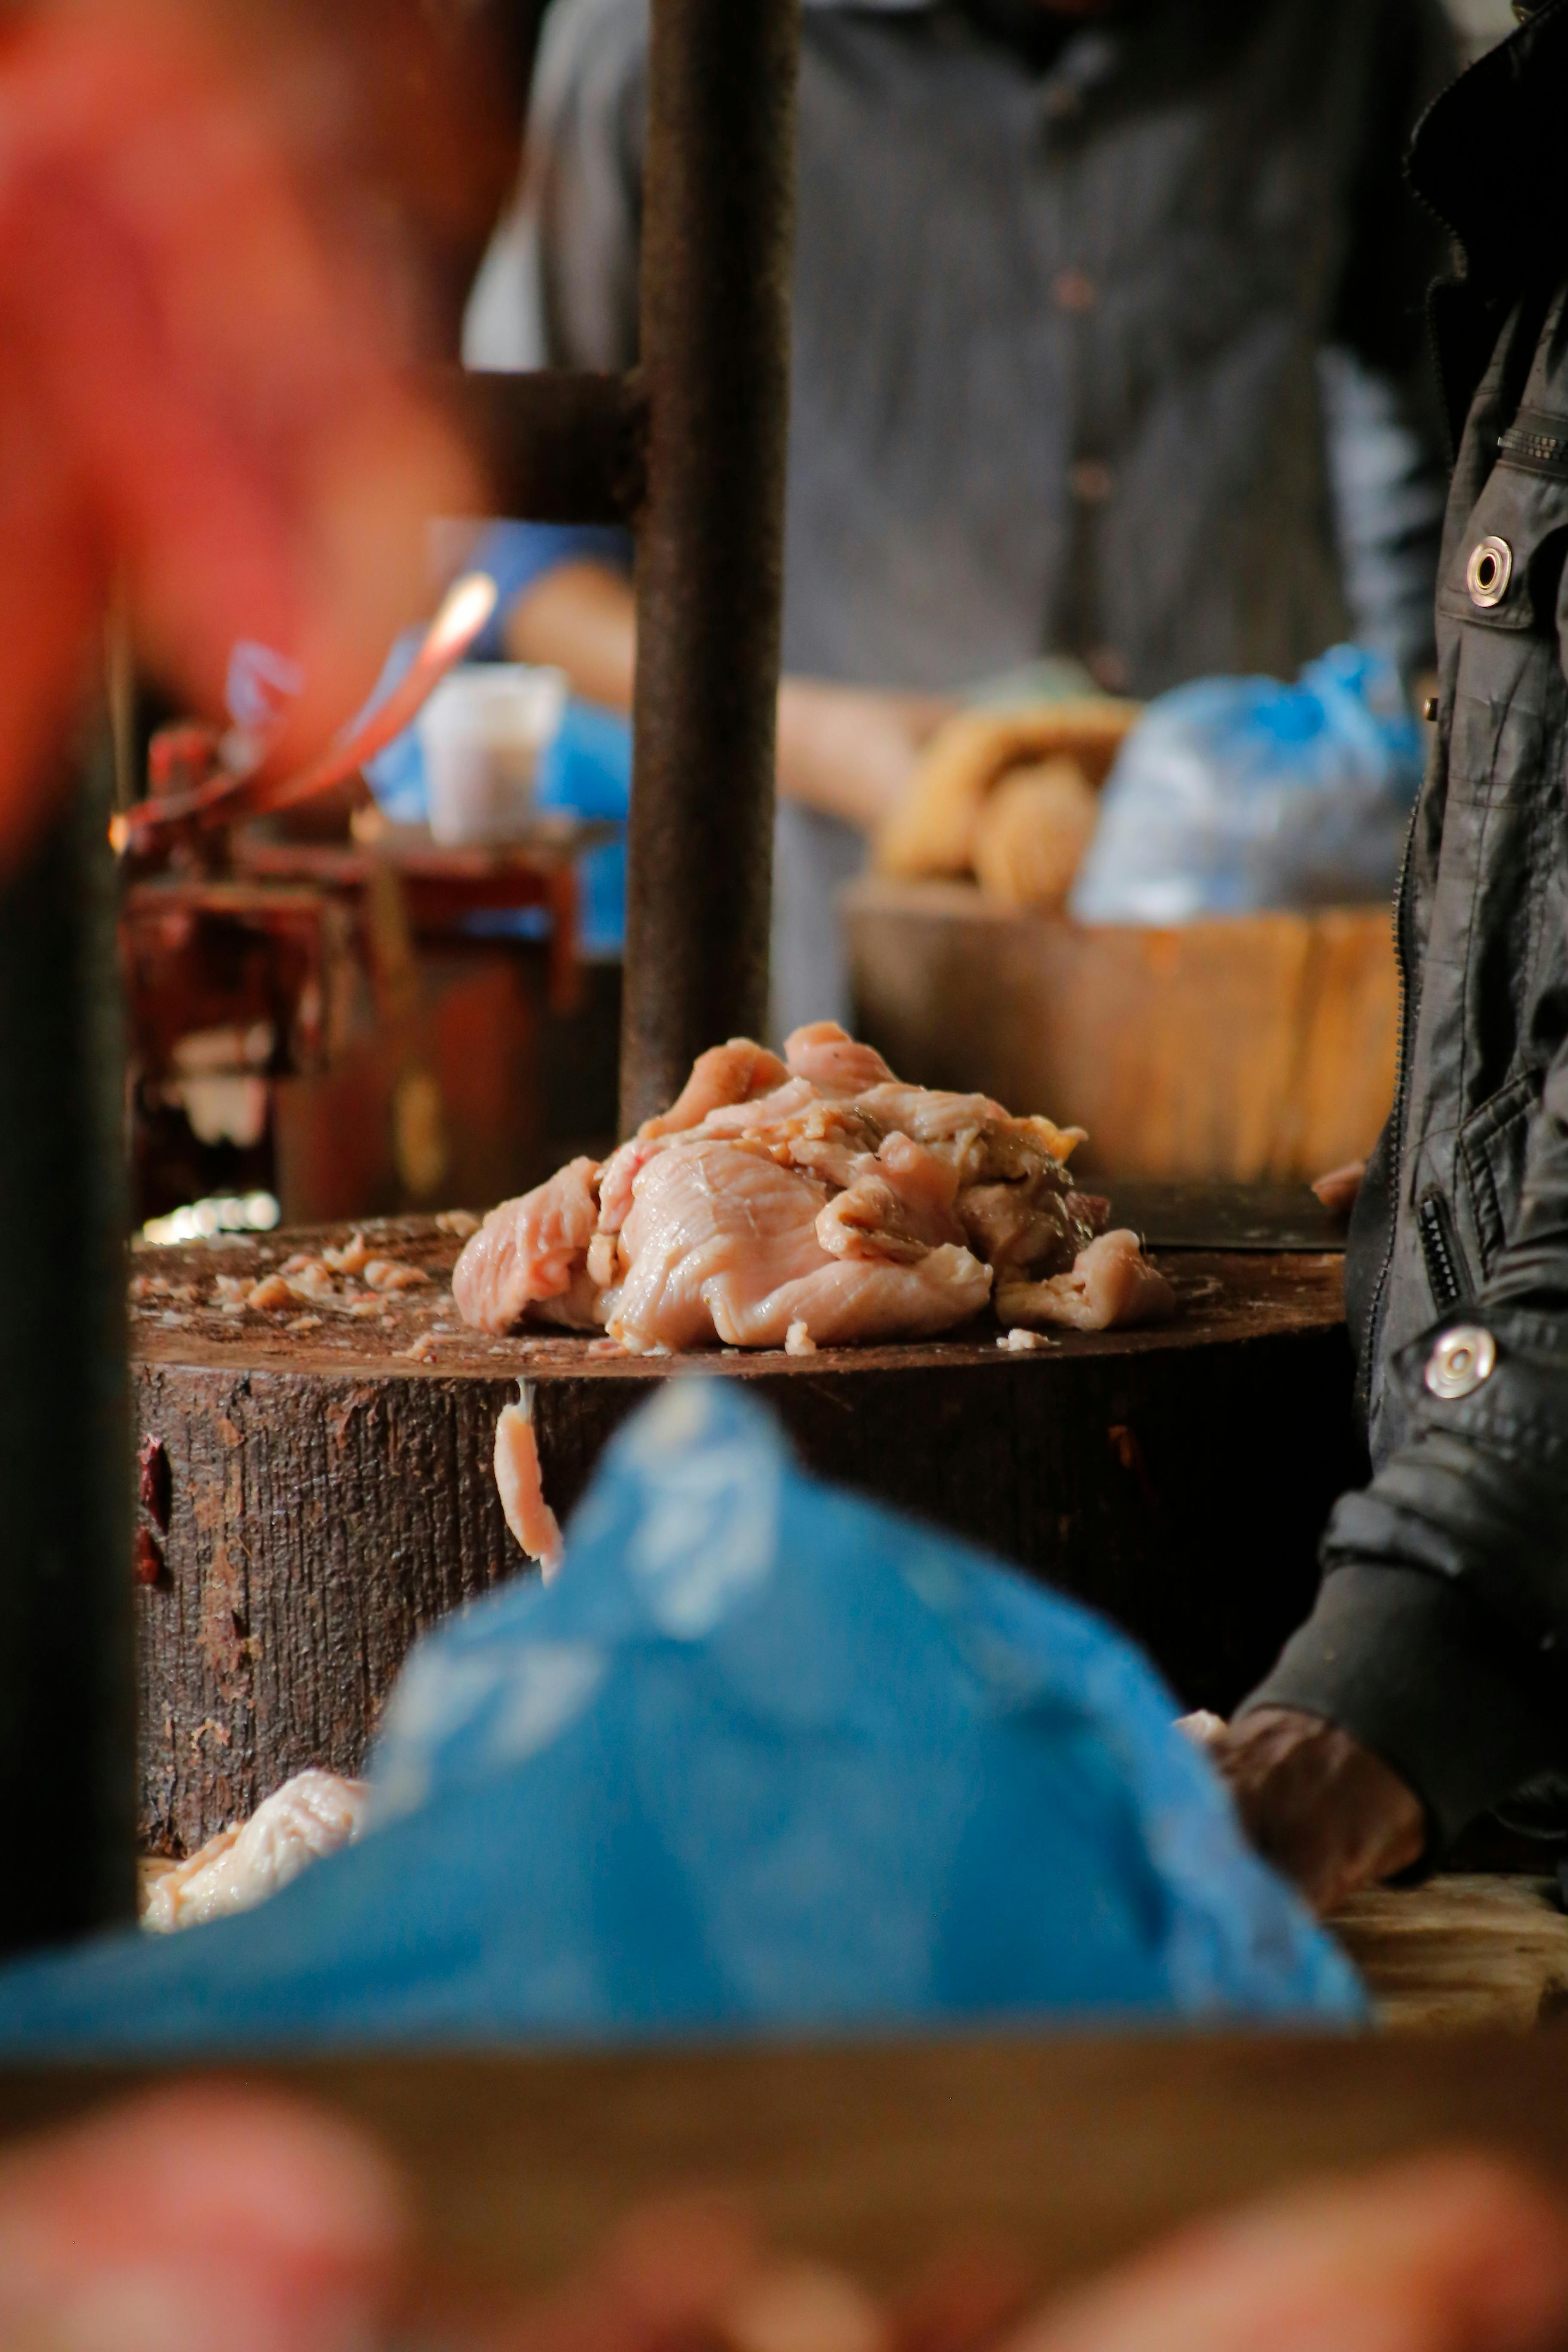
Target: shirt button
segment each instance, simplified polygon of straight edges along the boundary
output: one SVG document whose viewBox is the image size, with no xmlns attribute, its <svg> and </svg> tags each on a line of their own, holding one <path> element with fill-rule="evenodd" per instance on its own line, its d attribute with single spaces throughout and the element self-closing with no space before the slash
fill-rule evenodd
<svg viewBox="0 0 1568 2352">
<path fill-rule="evenodd" d="M 1098 289 L 1091 278 L 1083 270 L 1074 268 L 1060 271 L 1054 283 L 1053 295 L 1058 309 L 1072 314 L 1083 314 L 1091 310 L 1098 300 Z"/>
<path fill-rule="evenodd" d="M 1460 1401 L 1473 1394 L 1493 1373 L 1498 1357 L 1493 1336 L 1482 1327 L 1459 1326 L 1445 1333 L 1436 1343 L 1425 1371 L 1425 1385 L 1430 1394 L 1442 1401 Z"/>
<path fill-rule="evenodd" d="M 1114 486 L 1112 471 L 1103 460 L 1086 457 L 1076 462 L 1069 469 L 1068 481 L 1073 496 L 1084 505 L 1102 504 L 1110 498 Z"/>
<path fill-rule="evenodd" d="M 1427 723 L 1436 723 L 1440 716 L 1440 701 L 1438 696 L 1430 696 L 1424 700 L 1422 716 Z"/>
<path fill-rule="evenodd" d="M 1089 650 L 1083 657 L 1085 665 L 1097 684 L 1107 693 L 1119 694 L 1126 691 L 1131 677 L 1130 667 L 1124 656 L 1114 647 L 1101 646 Z"/>
</svg>

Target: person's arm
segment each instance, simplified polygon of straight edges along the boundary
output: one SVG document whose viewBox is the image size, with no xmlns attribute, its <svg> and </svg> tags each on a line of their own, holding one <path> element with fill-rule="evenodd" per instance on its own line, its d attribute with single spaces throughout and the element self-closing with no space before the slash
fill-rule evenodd
<svg viewBox="0 0 1568 2352">
<path fill-rule="evenodd" d="M 781 687 L 778 709 L 778 784 L 783 796 L 869 832 L 896 806 L 910 783 L 921 750 L 952 707 L 939 698 L 853 688 L 821 680 L 786 678 Z M 506 623 L 506 646 L 514 659 L 560 667 L 582 697 L 629 714 L 637 655 L 634 593 L 625 575 L 597 562 L 568 561 L 549 571 L 515 601 Z"/>
<path fill-rule="evenodd" d="M 543 572 L 512 601 L 503 624 L 504 647 L 512 660 L 560 668 L 580 698 L 628 716 L 632 707 L 636 656 L 635 603 L 631 587 L 624 573 L 601 562 L 577 557 L 560 562 Z"/>
<path fill-rule="evenodd" d="M 1342 1498 L 1323 1541 L 1325 1580 L 1312 1615 L 1234 1724 L 1220 1755 L 1255 1841 L 1321 1901 L 1443 1850 L 1468 1822 L 1568 1757 L 1562 1660 L 1568 1650 L 1568 1045 L 1551 1066 L 1528 1152 L 1531 1175 L 1516 1232 L 1477 1293 L 1395 1357 L 1385 1376 L 1399 1388 L 1409 1436 L 1364 1492 Z M 1376 1820 L 1370 1829 L 1330 1773 L 1305 1797 L 1302 1779 L 1325 1759 L 1329 1727 L 1388 1769 L 1371 1799 Z M 1475 1381 L 1457 1395 L 1443 1370 L 1462 1330 L 1485 1335 Z M 1422 1833 L 1416 1852 L 1408 1853 L 1411 1794 L 1419 1803 Z M 1282 1709 L 1295 1721 L 1289 1740 L 1271 1718 Z"/>
</svg>

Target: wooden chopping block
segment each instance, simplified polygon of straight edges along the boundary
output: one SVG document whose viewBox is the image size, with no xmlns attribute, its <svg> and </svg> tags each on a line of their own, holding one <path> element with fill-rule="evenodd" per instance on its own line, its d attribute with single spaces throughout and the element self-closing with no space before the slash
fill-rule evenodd
<svg viewBox="0 0 1568 2352">
<path fill-rule="evenodd" d="M 521 1375 L 531 1383 L 546 1496 L 563 1516 L 576 1503 L 606 1438 L 672 1370 L 671 1360 L 595 1356 L 581 1338 L 491 1338 L 461 1328 L 448 1288 L 458 1241 L 428 1218 L 367 1226 L 374 1246 L 430 1276 L 367 1319 L 292 1306 L 281 1315 L 221 1313 L 214 1278 L 258 1277 L 299 1249 L 345 1239 L 347 1227 L 139 1255 L 132 1338 L 135 1408 L 144 1462 L 139 1602 L 142 1838 L 157 1851 L 189 1851 L 308 1764 L 358 1770 L 389 1687 L 418 1633 L 525 1566 L 503 1523 L 491 1473 L 494 1423 Z M 1315 1543 L 1334 1496 L 1356 1476 L 1339 1257 L 1182 1255 L 1167 1260 L 1184 1312 L 1162 1330 L 1065 1336 L 1059 1345 L 1022 1355 L 998 1349 L 994 1324 L 938 1345 L 701 1355 L 678 1366 L 739 1381 L 777 1412 L 810 1468 L 961 1533 L 1102 1610 L 1142 1640 L 1189 1704 L 1227 1708 L 1267 1667 L 1316 1590 Z"/>
<path fill-rule="evenodd" d="M 1075 1167 L 1131 1178 L 1306 1181 L 1368 1152 L 1393 1102 L 1397 991 L 1388 915 L 1381 907 L 1214 919 L 1176 927 L 1078 926 L 1063 918 L 1002 908 L 968 885 L 867 880 L 853 886 L 844 901 L 859 1034 L 877 1045 L 903 1078 L 922 1085 L 977 1091 L 1050 1114 L 1065 1104 L 1090 1135 Z"/>
</svg>

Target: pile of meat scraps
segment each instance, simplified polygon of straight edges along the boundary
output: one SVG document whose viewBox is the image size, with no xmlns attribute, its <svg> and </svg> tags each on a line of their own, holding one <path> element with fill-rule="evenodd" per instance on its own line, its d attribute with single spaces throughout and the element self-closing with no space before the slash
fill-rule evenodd
<svg viewBox="0 0 1568 2352">
<path fill-rule="evenodd" d="M 1169 1319 L 1174 1295 L 1131 1232 L 1107 1232 L 1109 1203 L 1074 1189 L 1066 1163 L 1082 1130 L 1060 1130 L 1044 1118 L 1015 1118 L 992 1099 L 900 1084 L 877 1052 L 824 1022 L 795 1031 L 783 1060 L 751 1040 L 735 1040 L 700 1055 L 679 1099 L 602 1164 L 578 1158 L 534 1192 L 496 1208 L 464 1249 L 454 1274 L 454 1297 L 468 1324 L 500 1333 L 533 1319 L 580 1331 L 603 1331 L 631 1354 L 661 1354 L 712 1343 L 808 1352 L 818 1346 L 925 1338 L 961 1327 L 990 1306 L 1005 1326 L 1096 1329 Z"/>
<path fill-rule="evenodd" d="M 142 1925 L 150 1931 L 163 1933 L 196 1925 L 254 1906 L 289 1884 L 310 1864 L 354 1842 L 363 1827 L 369 1786 L 314 1767 L 293 1777 L 264 1801 L 247 1822 L 220 1832 L 187 1860 L 148 1871 L 142 1886 Z"/>
</svg>

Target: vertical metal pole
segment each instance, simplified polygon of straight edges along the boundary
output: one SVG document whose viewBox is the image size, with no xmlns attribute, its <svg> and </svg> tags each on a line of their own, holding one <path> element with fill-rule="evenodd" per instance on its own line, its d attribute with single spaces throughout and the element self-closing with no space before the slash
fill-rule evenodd
<svg viewBox="0 0 1568 2352">
<path fill-rule="evenodd" d="M 641 361 L 649 403 L 647 494 L 637 533 L 638 655 L 621 1074 L 621 1117 L 626 1129 L 673 1097 L 698 1052 L 734 1033 L 760 1031 L 766 1013 L 786 431 L 799 0 L 654 0 L 642 239 Z"/>
<path fill-rule="evenodd" d="M 0 1880 L 0 1954 L 59 1940 L 134 1916 L 134 1727 L 129 1461 L 125 1357 L 124 1145 L 111 862 L 107 844 L 110 763 L 108 740 L 71 804 L 18 871 L 0 884 L 0 1811 L 15 1852 Z"/>
</svg>

